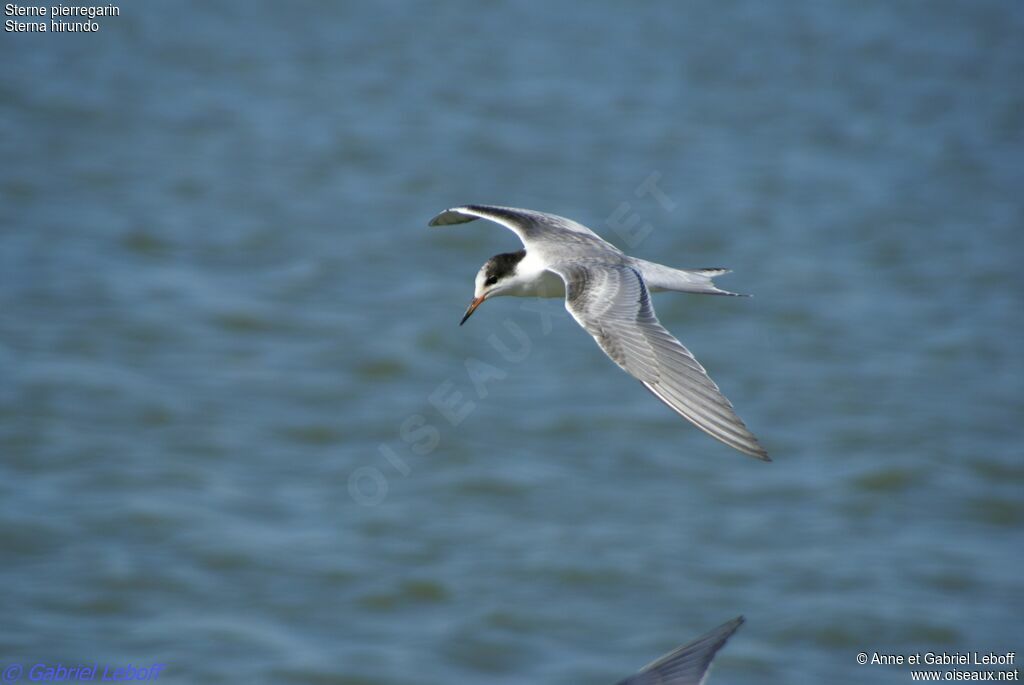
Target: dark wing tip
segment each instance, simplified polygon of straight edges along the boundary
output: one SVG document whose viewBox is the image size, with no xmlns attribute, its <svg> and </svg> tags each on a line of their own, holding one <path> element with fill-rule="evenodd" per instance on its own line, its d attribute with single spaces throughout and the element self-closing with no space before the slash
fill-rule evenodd
<svg viewBox="0 0 1024 685">
<path fill-rule="evenodd" d="M 645 667 L 638 673 L 620 682 L 629 685 L 673 684 L 688 685 L 703 682 L 709 668 L 717 653 L 746 620 L 741 615 L 715 628 L 694 640 L 666 654 Z"/>
<path fill-rule="evenodd" d="M 752 446 L 742 444 L 725 443 L 728 445 L 747 455 L 764 462 L 769 463 L 773 461 L 765 449 L 757 442 L 755 437 L 755 441 Z"/>
<path fill-rule="evenodd" d="M 431 219 L 428 226 L 443 226 L 470 222 L 475 220 L 479 217 L 467 214 L 460 211 L 466 208 L 465 206 L 448 208 Z"/>
<path fill-rule="evenodd" d="M 720 646 L 725 644 L 726 641 L 744 624 L 746 620 L 742 614 L 714 628 L 696 641 L 702 641 L 706 639 L 712 640 L 716 642 L 721 641 Z"/>
</svg>

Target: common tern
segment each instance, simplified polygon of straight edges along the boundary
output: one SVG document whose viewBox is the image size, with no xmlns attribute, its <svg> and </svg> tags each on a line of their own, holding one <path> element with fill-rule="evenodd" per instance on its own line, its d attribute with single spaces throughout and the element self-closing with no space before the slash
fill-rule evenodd
<svg viewBox="0 0 1024 685">
<path fill-rule="evenodd" d="M 771 461 L 766 451 L 735 412 L 731 404 L 692 353 L 658 322 L 649 293 L 653 291 L 675 291 L 704 294 L 737 295 L 716 287 L 712 279 L 729 271 L 725 269 L 677 269 L 627 255 L 586 227 L 567 218 L 531 210 L 487 205 L 469 205 L 446 209 L 431 220 L 430 226 L 461 224 L 483 218 L 509 228 L 521 239 L 524 249 L 491 257 L 476 274 L 474 297 L 460 323 L 464 323 L 485 300 L 498 296 L 541 297 L 564 297 L 566 309 L 616 364 L 642 382 L 655 396 L 706 433 L 729 446 L 764 461 Z"/>
<path fill-rule="evenodd" d="M 620 681 L 615 685 L 699 685 L 705 682 L 709 668 L 716 654 L 743 623 L 745 619 L 741 616 L 725 623 L 693 641 L 666 654 L 626 679 Z"/>
</svg>

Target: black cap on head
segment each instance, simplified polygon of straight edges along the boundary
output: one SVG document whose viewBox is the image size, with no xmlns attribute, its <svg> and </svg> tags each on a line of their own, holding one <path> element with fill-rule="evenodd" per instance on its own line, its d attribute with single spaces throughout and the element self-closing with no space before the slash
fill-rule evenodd
<svg viewBox="0 0 1024 685">
<path fill-rule="evenodd" d="M 489 259 L 485 266 L 486 282 L 490 283 L 494 283 L 514 272 L 519 262 L 525 257 L 526 253 L 525 249 L 516 252 L 499 254 Z"/>
</svg>

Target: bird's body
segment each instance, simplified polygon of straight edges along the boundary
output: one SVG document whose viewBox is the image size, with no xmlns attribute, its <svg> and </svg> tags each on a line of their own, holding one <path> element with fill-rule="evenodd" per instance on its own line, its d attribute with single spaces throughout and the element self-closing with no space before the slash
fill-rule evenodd
<svg viewBox="0 0 1024 685">
<path fill-rule="evenodd" d="M 683 270 L 631 257 L 579 223 L 558 216 L 530 210 L 484 205 L 469 205 L 446 210 L 429 222 L 434 226 L 463 223 L 483 218 L 499 223 L 519 235 L 525 249 L 492 257 L 477 273 L 474 298 L 463 319 L 463 323 L 484 300 L 494 296 L 565 297 L 566 308 L 583 328 L 591 334 L 610 358 L 645 385 L 656 396 L 709 435 L 738 450 L 767 461 L 768 454 L 735 413 L 731 405 L 692 354 L 659 324 L 648 293 L 665 290 L 706 294 L 735 295 L 716 287 L 711 279 L 728 271 L 724 269 Z"/>
</svg>

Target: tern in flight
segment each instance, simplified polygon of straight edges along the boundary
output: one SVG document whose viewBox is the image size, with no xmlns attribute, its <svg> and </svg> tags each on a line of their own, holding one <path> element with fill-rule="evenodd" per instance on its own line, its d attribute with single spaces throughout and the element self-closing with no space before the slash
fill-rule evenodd
<svg viewBox="0 0 1024 685">
<path fill-rule="evenodd" d="M 675 291 L 704 294 L 737 295 L 715 287 L 712 278 L 727 273 L 728 269 L 677 269 L 627 255 L 585 226 L 563 217 L 531 210 L 485 205 L 469 205 L 447 209 L 432 219 L 430 226 L 448 226 L 483 218 L 507 227 L 521 239 L 524 249 L 491 257 L 476 274 L 474 297 L 460 323 L 464 323 L 485 300 L 498 296 L 541 297 L 564 297 L 566 309 L 614 362 L 645 385 L 655 396 L 706 433 L 729 446 L 764 461 L 771 461 L 766 451 L 735 412 L 731 404 L 695 357 L 658 322 L 650 296 L 650 291 Z"/>
</svg>

